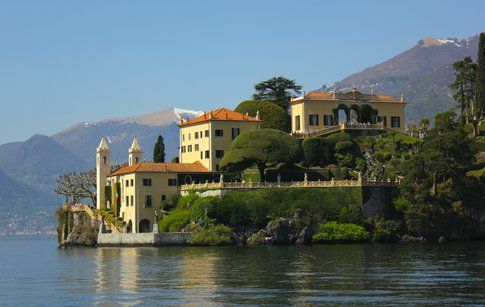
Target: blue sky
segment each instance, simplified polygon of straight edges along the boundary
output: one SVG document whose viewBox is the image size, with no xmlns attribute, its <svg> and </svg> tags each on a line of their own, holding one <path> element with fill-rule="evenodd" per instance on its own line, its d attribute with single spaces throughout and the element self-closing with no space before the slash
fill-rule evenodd
<svg viewBox="0 0 485 307">
<path fill-rule="evenodd" d="M 251 97 L 254 83 L 280 74 L 295 79 L 308 91 L 325 84 L 330 85 L 348 75 L 385 60 L 411 47 L 425 36 L 466 38 L 485 30 L 485 1 L 196 1 L 0 1 L 0 129 L 0 143 L 23 140 L 36 133 L 49 135 L 78 122 L 149 113 L 173 106 L 192 109 L 209 109 L 223 106 L 234 107 L 241 101 Z"/>
</svg>

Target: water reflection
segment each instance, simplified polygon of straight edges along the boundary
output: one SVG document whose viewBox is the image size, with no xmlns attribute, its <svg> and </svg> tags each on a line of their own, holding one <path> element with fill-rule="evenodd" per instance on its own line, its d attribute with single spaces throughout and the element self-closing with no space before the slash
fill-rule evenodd
<svg viewBox="0 0 485 307">
<path fill-rule="evenodd" d="M 331 303 L 336 304 L 357 303 L 414 304 L 434 303 L 444 304 L 485 303 L 485 243 L 467 243 L 440 245 L 346 245 L 243 247 L 185 248 L 118 248 L 74 249 L 58 252 L 57 260 L 64 268 L 57 273 L 57 283 L 63 283 L 62 292 L 64 296 L 74 295 L 78 300 L 68 300 L 72 304 L 176 304 L 260 304 L 264 303 L 283 304 Z"/>
</svg>

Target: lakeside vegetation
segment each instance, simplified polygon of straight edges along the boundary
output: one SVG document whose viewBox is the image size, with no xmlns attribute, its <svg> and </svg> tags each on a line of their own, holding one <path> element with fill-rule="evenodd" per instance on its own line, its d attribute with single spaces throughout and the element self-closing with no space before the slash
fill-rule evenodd
<svg viewBox="0 0 485 307">
<path fill-rule="evenodd" d="M 210 244 L 228 244 L 228 229 L 232 231 L 234 237 L 254 244 L 277 243 L 311 243 L 362 242 L 394 242 L 402 240 L 485 239 L 485 225 L 481 221 L 485 213 L 485 167 L 483 125 L 485 98 L 485 34 L 481 33 L 478 64 L 467 58 L 454 64 L 457 79 L 450 86 L 458 103 L 458 109 L 436 114 L 433 127 L 429 119 L 424 119 L 418 124 L 410 125 L 410 135 L 391 133 L 374 134 L 338 132 L 325 137 L 306 138 L 301 144 L 285 133 L 286 127 L 281 111 L 287 109 L 290 93 L 302 89 L 292 80 L 284 80 L 280 77 L 259 83 L 256 87 L 255 101 L 245 101 L 237 108 L 254 116 L 259 104 L 265 111 L 261 112 L 264 129 L 243 133 L 235 139 L 220 163 L 222 171 L 241 172 L 244 180 L 275 181 L 275 176 L 284 181 L 301 180 L 303 175 L 311 180 L 356 179 L 361 176 L 366 179 L 401 180 L 390 207 L 382 215 L 370 217 L 363 214 L 363 191 L 347 188 L 326 190 L 288 189 L 263 190 L 240 193 L 230 193 L 219 198 L 190 195 L 177 199 L 174 210 L 159 222 L 161 231 L 195 230 L 199 241 L 204 235 L 210 238 Z M 224 227 L 225 235 L 217 239 L 216 227 Z"/>
</svg>

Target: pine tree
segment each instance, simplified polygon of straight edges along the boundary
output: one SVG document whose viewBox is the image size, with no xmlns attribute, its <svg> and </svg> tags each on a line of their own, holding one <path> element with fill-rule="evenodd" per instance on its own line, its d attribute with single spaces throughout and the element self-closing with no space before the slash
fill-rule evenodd
<svg viewBox="0 0 485 307">
<path fill-rule="evenodd" d="M 456 90 L 452 97 L 459 103 L 461 110 L 461 117 L 462 125 L 469 123 L 472 118 L 473 105 L 475 106 L 476 90 L 477 65 L 471 57 L 466 57 L 462 60 L 460 60 L 453 63 L 453 67 L 455 71 L 455 81 L 450 86 L 450 88 Z"/>
<path fill-rule="evenodd" d="M 485 113 L 485 34 L 483 31 L 480 35 L 479 43 L 478 60 L 477 58 L 478 68 L 476 82 L 477 83 L 476 98 L 476 108 L 477 122 L 479 122 L 482 118 Z"/>
<path fill-rule="evenodd" d="M 164 163 L 165 161 L 165 147 L 163 139 L 164 138 L 160 135 L 159 134 L 157 141 L 154 146 L 153 159 L 154 162 L 157 163 Z"/>
</svg>

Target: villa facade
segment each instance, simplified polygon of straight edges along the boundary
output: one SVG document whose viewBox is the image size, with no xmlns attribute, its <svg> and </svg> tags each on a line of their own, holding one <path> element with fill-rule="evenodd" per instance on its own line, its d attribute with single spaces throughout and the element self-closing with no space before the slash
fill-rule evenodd
<svg viewBox="0 0 485 307">
<path fill-rule="evenodd" d="M 225 153 L 229 148 L 233 140 L 239 135 L 244 132 L 260 128 L 260 121 L 258 117 L 253 117 L 230 110 L 226 108 L 222 108 L 204 114 L 196 118 L 183 120 L 179 124 L 180 132 L 179 163 L 193 163 L 198 161 L 210 171 L 219 171 L 219 163 Z"/>
<path fill-rule="evenodd" d="M 162 163 L 144 162 L 142 158 L 143 151 L 135 137 L 128 151 L 128 166 L 111 171 L 110 150 L 107 140 L 103 137 L 96 151 L 97 179 L 97 209 L 110 212 L 115 218 L 124 222 L 124 232 L 132 233 L 151 232 L 156 222 L 157 213 L 161 211 L 164 205 L 170 202 L 173 195 L 180 194 L 182 185 L 190 186 L 214 184 L 222 185 L 222 177 L 219 172 L 219 162 L 230 147 L 233 140 L 242 133 L 260 128 L 259 112 L 254 118 L 222 107 L 192 119 L 181 120 L 179 124 L 179 163 Z M 398 100 L 386 95 L 363 94 L 355 90 L 345 93 L 313 92 L 291 100 L 292 133 L 311 136 L 323 131 L 333 133 L 343 129 L 380 129 L 387 128 L 399 132 L 404 132 L 404 99 Z"/>
<path fill-rule="evenodd" d="M 170 201 L 172 196 L 179 193 L 180 185 L 195 182 L 203 182 L 216 179 L 216 175 L 199 162 L 189 163 L 155 163 L 142 161 L 142 151 L 135 137 L 128 153 L 128 165 L 110 173 L 110 150 L 105 138 L 103 137 L 97 150 L 97 174 L 98 190 L 97 209 L 111 212 L 115 218 L 118 218 L 125 222 L 127 233 L 151 232 L 155 221 L 156 213 L 160 212 L 163 205 Z"/>
<path fill-rule="evenodd" d="M 345 93 L 335 92 L 311 92 L 296 98 L 292 98 L 290 104 L 292 133 L 306 135 L 319 132 L 329 128 L 337 126 L 342 123 L 346 123 L 355 125 L 360 124 L 381 126 L 386 129 L 404 133 L 405 131 L 405 124 L 404 112 L 405 102 L 403 98 L 397 99 L 387 95 L 379 94 L 364 94 L 354 89 Z"/>
</svg>

